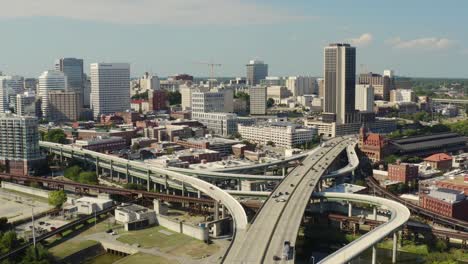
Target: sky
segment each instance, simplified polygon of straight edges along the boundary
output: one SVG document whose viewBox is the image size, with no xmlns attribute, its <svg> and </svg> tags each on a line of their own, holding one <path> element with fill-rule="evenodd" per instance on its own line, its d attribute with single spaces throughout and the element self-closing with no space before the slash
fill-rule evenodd
<svg viewBox="0 0 468 264">
<path fill-rule="evenodd" d="M 53 68 L 54 59 L 62 57 L 84 58 L 85 72 L 89 72 L 89 64 L 95 62 L 127 62 L 131 64 L 132 76 L 138 76 L 147 71 L 163 77 L 179 73 L 187 73 L 197 76 L 209 76 L 209 67 L 201 62 L 215 62 L 223 65 L 215 68 L 215 76 L 245 76 L 245 64 L 252 59 L 260 59 L 269 65 L 269 76 L 303 75 L 322 76 L 323 67 L 323 47 L 332 42 L 347 42 L 357 47 L 357 72 L 381 72 L 385 69 L 393 69 L 397 75 L 416 77 L 447 77 L 468 78 L 468 15 L 468 1 L 462 0 L 394 0 L 390 1 L 344 0 L 119 0 L 0 0 L 0 70 L 5 74 L 16 74 L 35 78 L 43 71 Z"/>
</svg>

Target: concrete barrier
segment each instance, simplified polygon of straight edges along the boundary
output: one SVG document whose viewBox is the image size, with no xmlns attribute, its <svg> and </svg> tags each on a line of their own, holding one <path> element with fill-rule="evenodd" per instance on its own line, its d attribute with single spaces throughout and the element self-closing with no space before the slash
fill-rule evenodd
<svg viewBox="0 0 468 264">
<path fill-rule="evenodd" d="M 139 252 L 138 249 L 137 249 L 123 245 L 115 244 L 111 242 L 105 241 L 100 241 L 101 244 L 103 248 L 107 251 L 111 250 L 114 251 L 121 252 L 130 255 L 135 254 Z"/>
<path fill-rule="evenodd" d="M 2 188 L 16 191 L 32 195 L 40 197 L 47 198 L 48 200 L 49 195 L 49 191 L 39 189 L 27 186 L 17 184 L 3 181 L 2 180 L 1 185 Z"/>
<path fill-rule="evenodd" d="M 166 228 L 175 232 L 184 234 L 191 237 L 204 241 L 208 240 L 208 229 L 204 227 L 196 226 L 179 221 L 173 220 L 165 216 L 158 214 L 156 216 L 158 225 L 162 226 Z"/>
</svg>

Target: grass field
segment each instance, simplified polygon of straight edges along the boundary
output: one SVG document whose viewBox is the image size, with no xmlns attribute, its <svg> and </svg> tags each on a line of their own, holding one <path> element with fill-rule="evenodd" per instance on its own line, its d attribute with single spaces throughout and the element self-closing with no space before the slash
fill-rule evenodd
<svg viewBox="0 0 468 264">
<path fill-rule="evenodd" d="M 96 241 L 90 240 L 86 240 L 84 241 L 67 241 L 51 248 L 50 247 L 49 252 L 53 254 L 56 258 L 61 259 L 62 259 L 74 253 L 92 246 L 98 244 L 98 242 Z"/>
<path fill-rule="evenodd" d="M 117 240 L 129 244 L 138 244 L 142 247 L 147 248 L 158 248 L 162 251 L 172 254 L 177 255 L 185 254 L 193 258 L 198 259 L 204 256 L 211 255 L 216 252 L 219 248 L 217 245 L 212 244 L 208 245 L 201 241 L 182 234 L 172 232 L 165 228 L 160 226 L 153 227 L 141 230 L 123 233 Z M 172 233 L 171 235 L 167 235 L 159 231 Z"/>
<path fill-rule="evenodd" d="M 172 260 L 168 260 L 165 258 L 153 255 L 141 253 L 138 253 L 133 255 L 124 258 L 116 262 L 113 263 L 116 264 L 156 264 L 154 263 L 163 264 L 176 264 L 179 262 Z"/>
</svg>

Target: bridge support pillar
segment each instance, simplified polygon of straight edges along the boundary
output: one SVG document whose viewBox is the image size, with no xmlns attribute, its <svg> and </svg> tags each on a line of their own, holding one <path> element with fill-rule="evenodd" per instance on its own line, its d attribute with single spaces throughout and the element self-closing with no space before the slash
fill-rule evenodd
<svg viewBox="0 0 468 264">
<path fill-rule="evenodd" d="M 323 214 L 324 212 L 324 207 L 323 198 L 320 198 L 320 214 Z"/>
<path fill-rule="evenodd" d="M 150 189 L 151 183 L 151 177 L 150 179 L 151 173 L 151 172 L 149 169 L 147 172 L 147 182 L 146 180 L 147 184 L 147 190 L 149 193 Z"/>
<path fill-rule="evenodd" d="M 199 198 L 201 198 L 201 194 L 200 190 L 197 190 L 197 198 L 201 199 Z"/>
<path fill-rule="evenodd" d="M 113 160 L 110 160 L 110 177 L 112 182 L 113 180 L 113 173 L 114 175 L 113 166 Z"/>
<path fill-rule="evenodd" d="M 226 216 L 226 209 L 223 203 L 221 206 L 221 217 L 223 220 Z"/>
<path fill-rule="evenodd" d="M 98 178 L 99 176 L 99 159 L 100 158 L 96 157 L 96 174 Z"/>
<path fill-rule="evenodd" d="M 377 256 L 377 250 L 376 245 L 373 245 L 372 248 L 372 264 L 376 264 Z"/>
<path fill-rule="evenodd" d="M 214 203 L 214 220 L 218 220 L 219 218 L 219 203 L 220 202 L 216 201 Z"/>
<path fill-rule="evenodd" d="M 350 202 L 348 202 L 348 217 L 352 217 L 352 203 Z"/>
<path fill-rule="evenodd" d="M 282 176 L 284 177 L 286 173 L 286 167 L 282 167 Z"/>
<path fill-rule="evenodd" d="M 130 183 L 129 166 L 127 162 L 126 167 L 126 175 L 127 183 Z"/>
<path fill-rule="evenodd" d="M 241 180 L 239 177 L 237 180 L 237 187 L 238 191 L 241 191 L 242 189 L 241 184 Z"/>
<path fill-rule="evenodd" d="M 373 209 L 373 220 L 375 220 L 376 222 L 377 218 L 377 207 L 374 206 Z"/>
<path fill-rule="evenodd" d="M 395 231 L 393 234 L 393 240 L 392 257 L 392 263 L 396 263 L 397 253 L 397 246 L 398 238 L 398 234 L 397 232 L 399 231 Z"/>
</svg>

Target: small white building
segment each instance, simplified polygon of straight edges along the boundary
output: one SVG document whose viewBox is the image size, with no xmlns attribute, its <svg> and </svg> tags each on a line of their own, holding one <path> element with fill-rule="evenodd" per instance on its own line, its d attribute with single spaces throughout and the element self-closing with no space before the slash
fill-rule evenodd
<svg viewBox="0 0 468 264">
<path fill-rule="evenodd" d="M 77 207 L 77 212 L 80 214 L 84 214 L 89 215 L 100 211 L 108 208 L 112 206 L 113 202 L 111 199 L 100 197 L 94 198 L 96 197 L 82 197 L 78 199 L 77 199 L 71 202 Z"/>
<path fill-rule="evenodd" d="M 140 205 L 132 204 L 123 204 L 115 209 L 115 220 L 121 223 L 126 224 L 139 221 L 148 220 L 148 224 L 151 225 L 156 223 L 156 215 L 155 211 Z"/>
</svg>

